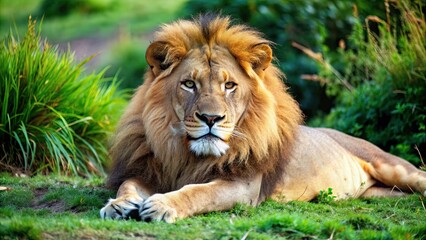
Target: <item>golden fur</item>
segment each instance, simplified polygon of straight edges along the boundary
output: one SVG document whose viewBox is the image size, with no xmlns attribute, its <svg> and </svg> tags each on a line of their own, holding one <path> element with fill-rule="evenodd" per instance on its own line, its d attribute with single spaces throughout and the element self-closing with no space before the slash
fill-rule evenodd
<svg viewBox="0 0 426 240">
<path fill-rule="evenodd" d="M 387 189 L 375 187 L 376 182 L 391 187 L 395 185 L 404 190 L 412 189 L 426 194 L 426 173 L 419 170 L 404 160 L 384 152 L 370 143 L 330 129 L 315 129 L 298 125 L 303 121 L 298 105 L 288 93 L 282 81 L 283 75 L 272 63 L 272 52 L 269 41 L 265 40 L 260 33 L 242 25 L 232 25 L 228 17 L 205 15 L 194 21 L 183 20 L 163 26 L 155 35 L 154 40 L 147 49 L 146 58 L 150 66 L 145 76 L 143 85 L 138 89 L 121 120 L 111 151 L 113 166 L 107 182 L 110 187 L 118 190 L 116 199 L 111 199 L 100 212 L 102 218 L 126 219 L 131 217 L 144 220 L 163 220 L 167 222 L 205 212 L 230 209 L 237 203 L 256 205 L 268 197 L 285 201 L 294 200 L 313 200 L 320 191 L 331 187 L 338 198 L 378 195 L 396 195 Z"/>
</svg>

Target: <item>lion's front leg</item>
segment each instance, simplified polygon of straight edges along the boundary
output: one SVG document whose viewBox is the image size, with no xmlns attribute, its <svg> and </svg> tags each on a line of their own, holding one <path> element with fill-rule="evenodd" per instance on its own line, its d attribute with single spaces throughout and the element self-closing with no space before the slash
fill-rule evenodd
<svg viewBox="0 0 426 240">
<path fill-rule="evenodd" d="M 139 212 L 144 200 L 148 198 L 151 194 L 149 190 L 144 187 L 138 180 L 134 179 L 129 179 L 122 183 L 117 193 L 117 197 L 114 199 L 109 199 L 108 203 L 103 207 L 100 211 L 101 218 L 120 219 L 133 219 L 140 220 Z"/>
<path fill-rule="evenodd" d="M 251 179 L 229 181 L 220 179 L 204 184 L 195 184 L 187 185 L 179 190 L 163 194 L 155 194 L 144 201 L 140 214 L 143 221 L 164 221 L 170 223 L 174 222 L 179 219 L 206 212 L 227 210 L 232 208 L 237 203 L 244 203 L 252 205 L 257 205 L 260 191 L 261 181 L 261 174 Z"/>
</svg>

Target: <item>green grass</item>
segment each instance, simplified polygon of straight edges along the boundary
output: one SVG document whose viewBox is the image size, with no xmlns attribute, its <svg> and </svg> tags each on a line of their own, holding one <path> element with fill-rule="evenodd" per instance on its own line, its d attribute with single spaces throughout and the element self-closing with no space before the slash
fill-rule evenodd
<svg viewBox="0 0 426 240">
<path fill-rule="evenodd" d="M 426 200 L 418 195 L 412 195 L 401 198 L 385 198 L 355 199 L 325 203 L 292 202 L 283 204 L 269 200 L 256 208 L 240 204 L 227 212 L 216 212 L 181 220 L 174 224 L 125 221 L 100 220 L 99 211 L 109 197 L 114 197 L 115 193 L 103 188 L 103 178 L 97 177 L 86 179 L 75 177 L 62 177 L 55 175 L 26 178 L 17 178 L 4 174 L 0 174 L 0 186 L 11 187 L 10 191 L 0 191 L 0 235 L 12 239 L 117 239 L 144 238 L 167 239 L 240 239 L 247 237 L 247 239 L 325 239 L 329 238 L 340 239 L 424 239 L 426 235 L 426 210 L 424 206 Z"/>
<path fill-rule="evenodd" d="M 71 52 L 60 53 L 46 41 L 41 39 L 39 30 L 33 21 L 29 21 L 27 34 L 22 38 L 11 34 L 0 43 L 0 161 L 0 169 L 16 172 L 24 172 L 30 174 L 41 172 L 47 173 L 51 172 L 69 174 L 103 174 L 103 167 L 108 159 L 107 141 L 117 121 L 126 102 L 125 94 L 117 88 L 117 80 L 103 77 L 104 72 L 88 74 L 83 74 L 85 62 L 76 63 Z"/>
</svg>

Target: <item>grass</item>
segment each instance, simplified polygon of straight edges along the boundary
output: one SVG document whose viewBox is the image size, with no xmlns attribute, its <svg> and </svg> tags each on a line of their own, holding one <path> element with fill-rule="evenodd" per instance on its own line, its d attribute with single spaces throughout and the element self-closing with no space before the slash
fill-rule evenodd
<svg viewBox="0 0 426 240">
<path fill-rule="evenodd" d="M 270 200 L 263 203 L 257 208 L 244 205 L 238 205 L 228 212 L 216 212 L 181 220 L 174 224 L 125 221 L 100 220 L 99 211 L 109 197 L 114 197 L 115 193 L 103 188 L 103 180 L 100 176 L 86 179 L 78 177 L 66 177 L 54 175 L 28 178 L 18 178 L 0 173 L 0 186 L 10 187 L 10 191 L 0 191 L 0 235 L 7 239 L 131 239 L 241 239 L 387 239 L 424 239 L 426 235 L 426 210 L 424 206 L 426 200 L 416 194 L 401 198 L 386 198 L 354 199 L 324 203 L 291 202 L 286 204 L 281 204 Z"/>
<path fill-rule="evenodd" d="M 46 41 L 41 39 L 39 30 L 35 22 L 30 20 L 27 33 L 22 40 L 12 34 L 0 42 L 0 169 L 16 172 L 34 173 L 39 172 L 47 173 L 51 172 L 69 174 L 103 174 L 103 167 L 108 159 L 107 154 L 107 140 L 126 102 L 125 94 L 119 90 L 117 80 L 103 77 L 104 72 L 88 74 L 83 74 L 85 61 L 77 64 L 70 52 L 60 53 Z"/>
</svg>

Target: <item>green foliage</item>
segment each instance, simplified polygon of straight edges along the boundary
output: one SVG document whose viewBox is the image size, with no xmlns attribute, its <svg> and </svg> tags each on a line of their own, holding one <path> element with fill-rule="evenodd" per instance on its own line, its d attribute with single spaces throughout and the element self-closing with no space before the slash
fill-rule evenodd
<svg viewBox="0 0 426 240">
<path fill-rule="evenodd" d="M 196 15 L 201 12 L 214 11 L 219 11 L 226 15 L 230 15 L 238 21 L 244 22 L 264 33 L 268 39 L 276 43 L 274 51 L 279 65 L 286 75 L 292 93 L 296 98 L 306 116 L 311 117 L 319 110 L 329 110 L 331 103 L 331 99 L 325 96 L 324 89 L 317 82 L 302 80 L 301 75 L 317 74 L 317 67 L 310 59 L 292 46 L 292 42 L 296 42 L 317 51 L 322 50 L 331 53 L 337 49 L 339 40 L 350 34 L 351 28 L 355 21 L 352 12 L 353 4 L 360 5 L 360 15 L 369 15 L 375 12 L 383 6 L 383 0 L 364 1 L 366 0 L 349 1 L 331 0 L 327 1 L 321 0 L 256 0 L 246 1 L 218 0 L 205 1 L 201 0 L 191 0 L 184 6 L 188 15 Z"/>
<path fill-rule="evenodd" d="M 327 190 L 322 190 L 320 191 L 318 197 L 317 195 L 316 201 L 319 203 L 328 204 L 332 202 L 337 197 L 333 195 L 333 193 L 332 188 L 328 188 Z"/>
<path fill-rule="evenodd" d="M 350 38 L 350 49 L 346 51 L 341 51 L 339 60 L 331 65 L 340 65 L 339 71 L 324 63 L 320 64 L 321 70 L 320 74 L 327 82 L 328 94 L 338 97 L 336 105 L 324 121 L 318 124 L 335 128 L 361 138 L 367 139 L 384 149 L 409 160 L 416 165 L 420 164 L 419 152 L 426 157 L 426 25 L 424 16 L 421 10 L 421 0 L 411 7 L 409 1 L 398 1 L 394 11 L 390 11 L 391 17 L 385 21 L 375 17 L 366 18 L 367 25 L 363 26 L 361 21 L 358 21 Z M 341 84 L 344 80 L 351 85 L 349 89 Z M 371 27 L 377 27 L 377 32 L 372 31 Z M 335 75 L 336 71 L 342 73 Z"/>
<path fill-rule="evenodd" d="M 26 36 L 20 41 L 11 34 L 2 41 L 0 48 L 0 148 L 0 169 L 15 171 L 23 171 L 27 173 L 42 172 L 46 173 L 50 172 L 70 174 L 88 174 L 92 173 L 103 174 L 103 166 L 107 159 L 107 140 L 121 112 L 125 103 L 123 96 L 117 89 L 117 81 L 103 78 L 103 73 L 82 76 L 84 62 L 75 64 L 71 53 L 59 54 L 56 48 L 41 39 L 35 28 L 35 21 L 30 20 Z"/>
<path fill-rule="evenodd" d="M 43 0 L 40 6 L 39 11 L 40 15 L 44 15 L 47 17 L 64 16 L 69 14 L 73 12 L 85 13 L 89 13 L 98 12 L 105 10 L 111 7 L 112 0 Z"/>
</svg>

